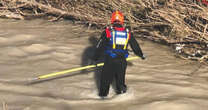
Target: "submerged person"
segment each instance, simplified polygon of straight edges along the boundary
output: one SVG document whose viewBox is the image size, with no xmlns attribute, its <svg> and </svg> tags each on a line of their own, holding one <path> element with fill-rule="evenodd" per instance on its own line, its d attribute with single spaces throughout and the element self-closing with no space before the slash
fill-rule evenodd
<svg viewBox="0 0 208 110">
<path fill-rule="evenodd" d="M 124 22 L 124 18 L 123 14 L 119 11 L 115 11 L 114 13 L 113 11 L 111 18 L 111 22 L 112 26 L 111 27 L 107 27 L 103 32 L 100 39 L 98 41 L 95 52 L 94 57 L 91 59 L 95 62 L 97 61 L 103 52 L 104 52 L 104 66 L 103 66 L 100 78 L 99 97 L 103 98 L 107 96 L 109 92 L 110 85 L 112 82 L 114 78 L 115 80 L 116 86 L 115 90 L 116 94 L 121 94 L 126 92 L 127 91 L 127 87 L 125 83 L 125 77 L 127 65 L 126 57 L 127 58 L 129 54 L 127 48 L 129 43 L 135 54 L 143 59 L 145 59 L 145 57 L 138 43 L 131 32 L 130 32 L 128 28 L 123 27 Z"/>
</svg>

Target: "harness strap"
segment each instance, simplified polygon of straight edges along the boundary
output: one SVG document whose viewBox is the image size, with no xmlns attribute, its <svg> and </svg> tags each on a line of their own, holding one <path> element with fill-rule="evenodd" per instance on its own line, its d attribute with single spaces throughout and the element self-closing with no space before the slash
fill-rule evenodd
<svg viewBox="0 0 208 110">
<path fill-rule="evenodd" d="M 112 31 L 113 37 L 113 49 L 116 49 L 116 45 L 115 36 L 115 31 L 114 30 Z"/>
<path fill-rule="evenodd" d="M 130 36 L 128 32 L 127 33 L 127 40 L 126 41 L 123 49 L 126 50 L 129 39 Z"/>
<path fill-rule="evenodd" d="M 111 39 L 113 39 L 112 43 L 114 44 L 112 45 L 113 47 L 111 48 L 116 49 L 116 32 L 113 28 L 111 31 L 112 31 L 112 35 L 111 36 L 109 28 L 106 28 L 107 37 L 109 37 L 107 38 L 114 37 Z M 127 38 L 125 42 L 124 47 L 123 49 L 126 50 L 128 43 L 128 42 L 130 38 L 130 34 L 128 30 L 126 31 L 127 33 Z"/>
</svg>

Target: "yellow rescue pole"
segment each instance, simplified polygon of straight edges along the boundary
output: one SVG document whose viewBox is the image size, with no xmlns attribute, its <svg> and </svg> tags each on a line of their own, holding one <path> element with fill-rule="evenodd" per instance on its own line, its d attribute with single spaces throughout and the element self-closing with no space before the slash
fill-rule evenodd
<svg viewBox="0 0 208 110">
<path fill-rule="evenodd" d="M 91 68 L 96 67 L 103 66 L 104 64 L 105 63 L 100 63 L 96 65 L 90 65 L 82 67 L 75 68 L 71 69 L 58 72 L 50 73 L 45 75 L 39 76 L 35 79 L 43 79 L 53 77 L 58 75 L 62 75 L 68 73 L 82 70 Z M 127 61 L 138 59 L 139 57 L 136 56 L 134 57 L 127 58 Z"/>
</svg>

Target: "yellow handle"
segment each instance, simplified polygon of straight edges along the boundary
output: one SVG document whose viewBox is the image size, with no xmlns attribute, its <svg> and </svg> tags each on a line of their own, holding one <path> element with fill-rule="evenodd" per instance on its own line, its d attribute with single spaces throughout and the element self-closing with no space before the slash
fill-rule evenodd
<svg viewBox="0 0 208 110">
<path fill-rule="evenodd" d="M 45 75 L 39 76 L 38 79 L 42 79 L 51 77 L 64 74 L 68 73 L 82 70 L 92 68 L 97 66 L 97 67 L 105 65 L 103 64 L 105 63 L 100 63 L 96 65 L 90 65 L 82 67 L 80 67 L 72 69 L 66 70 L 59 72 L 50 73 Z M 139 57 L 136 56 L 134 57 L 127 58 L 127 61 L 138 59 Z"/>
</svg>

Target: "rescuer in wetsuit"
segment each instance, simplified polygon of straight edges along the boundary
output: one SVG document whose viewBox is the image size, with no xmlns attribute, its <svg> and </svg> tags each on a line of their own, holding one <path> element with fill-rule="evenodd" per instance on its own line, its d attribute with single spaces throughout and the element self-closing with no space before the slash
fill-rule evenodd
<svg viewBox="0 0 208 110">
<path fill-rule="evenodd" d="M 132 49 L 135 54 L 145 60 L 145 56 L 144 56 L 140 47 L 133 35 L 127 28 L 123 27 L 124 22 L 124 18 L 123 14 L 119 11 L 115 11 L 112 15 L 111 20 L 112 27 L 107 27 L 103 33 L 102 34 L 97 44 L 94 56 L 92 60 L 96 62 L 103 52 L 104 50 L 104 66 L 103 66 L 101 75 L 100 80 L 99 96 L 103 98 L 107 96 L 109 92 L 110 85 L 115 77 L 116 87 L 116 93 L 119 94 L 124 93 L 127 91 L 127 87 L 125 83 L 125 76 L 127 65 L 127 63 L 126 58 L 129 56 L 127 48 L 129 43 Z"/>
</svg>

